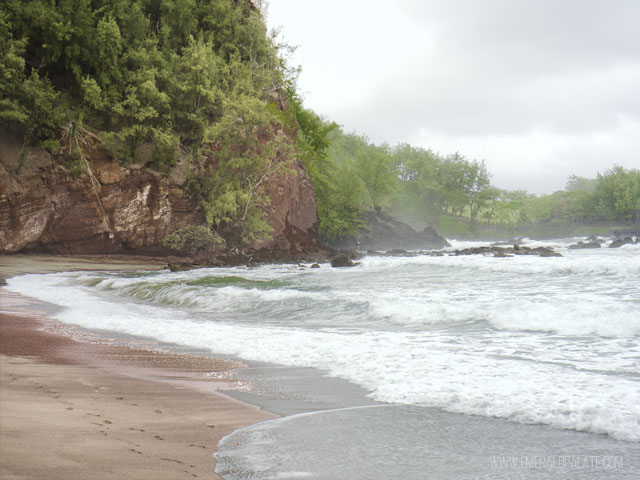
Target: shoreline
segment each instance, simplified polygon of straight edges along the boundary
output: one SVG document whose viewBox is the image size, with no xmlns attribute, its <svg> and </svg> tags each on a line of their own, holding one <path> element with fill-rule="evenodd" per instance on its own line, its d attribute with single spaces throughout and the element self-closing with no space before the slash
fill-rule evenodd
<svg viewBox="0 0 640 480">
<path fill-rule="evenodd" d="M 258 407 L 232 398 L 217 390 L 238 387 L 225 379 L 225 371 L 244 367 L 242 363 L 213 357 L 169 352 L 150 342 L 113 340 L 66 325 L 48 317 L 45 304 L 0 288 L 0 449 L 3 453 L 0 462 L 0 477 L 8 479 L 49 478 L 53 479 L 120 478 L 153 479 L 216 478 L 214 453 L 221 438 L 239 428 L 278 416 Z M 26 273 L 43 273 L 74 270 L 128 270 L 165 268 L 154 260 L 124 258 L 66 257 L 2 256 L 0 260 L 0 279 Z"/>
<path fill-rule="evenodd" d="M 66 271 L 131 271 L 143 269 L 148 270 L 161 270 L 166 268 L 168 259 L 163 257 L 150 257 L 130 255 L 53 255 L 16 253 L 18 254 L 0 254 L 0 287 L 7 278 L 20 275 L 32 273 L 42 274 L 47 273 L 54 273 Z"/>
<path fill-rule="evenodd" d="M 25 409 L 17 410 L 23 430 L 33 423 L 29 409 L 42 407 L 35 397 L 51 402 L 44 413 L 53 413 L 53 401 L 78 402 L 78 389 L 98 388 L 93 393 L 85 392 L 85 404 L 68 406 L 82 411 L 86 424 L 71 423 L 85 438 L 115 435 L 121 440 L 127 434 L 129 443 L 113 443 L 122 457 L 104 463 L 100 457 L 101 448 L 75 444 L 54 454 L 55 462 L 67 461 L 69 454 L 89 447 L 94 455 L 83 459 L 81 465 L 89 464 L 102 474 L 98 478 L 221 478 L 211 471 L 216 460 L 218 474 L 230 478 L 245 478 L 298 472 L 312 478 L 423 478 L 423 471 L 432 471 L 434 478 L 474 478 L 478 475 L 508 477 L 513 473 L 525 478 L 537 478 L 538 469 L 496 471 L 493 461 L 502 458 L 577 458 L 587 454 L 621 461 L 615 471 L 588 470 L 584 477 L 596 480 L 629 478 L 638 467 L 638 444 L 588 430 L 558 427 L 548 423 L 529 423 L 507 418 L 451 412 L 443 408 L 396 404 L 381 405 L 394 408 L 368 408 L 374 403 L 362 388 L 312 367 L 299 367 L 239 359 L 238 355 L 220 355 L 225 365 L 205 367 L 198 364 L 200 356 L 212 362 L 209 350 L 158 342 L 148 337 L 77 327 L 47 319 L 46 312 L 57 312 L 53 305 L 8 292 L 8 288 L 0 288 L 0 304 L 7 310 L 15 299 L 17 316 L 30 317 L 44 312 L 33 332 L 61 334 L 63 339 L 80 339 L 81 348 L 92 343 L 83 354 L 85 370 L 107 376 L 116 375 L 115 383 L 93 381 L 88 385 L 70 382 L 79 376 L 84 382 L 91 373 L 76 372 L 65 364 L 46 377 L 33 374 L 29 361 L 18 357 L 18 363 L 10 365 L 16 372 L 14 380 L 2 375 L 2 386 L 21 380 Z M 149 393 L 158 383 L 201 400 L 221 387 L 222 394 L 287 418 L 240 427 L 242 422 L 230 422 L 228 415 L 221 415 L 225 424 L 200 417 L 192 418 L 204 401 L 189 399 L 171 406 L 154 404 L 165 400 L 164 393 Z M 0 478 L 85 478 L 92 474 L 87 468 L 78 476 L 44 470 L 28 475 L 5 471 L 5 462 L 0 459 Z M 19 465 L 31 462 L 30 449 L 47 452 L 51 445 L 37 438 L 38 429 L 30 428 Z M 200 456 L 192 462 L 159 450 L 171 434 L 179 435 L 184 423 L 188 425 L 169 453 L 185 450 L 185 455 L 193 454 L 189 448 L 203 448 Z M 192 441 L 201 433 L 203 423 L 214 432 L 227 427 L 226 441 L 216 437 L 219 454 L 213 459 L 214 448 L 205 441 Z M 228 390 L 229 385 L 203 380 L 207 378 L 234 378 L 237 382 L 256 387 L 255 391 Z M 56 447 L 66 441 L 59 430 L 69 423 L 57 423 L 47 415 L 48 428 L 58 435 L 52 442 Z M 123 421 L 138 422 L 134 406 L 147 410 L 146 427 Z M 156 425 L 165 419 L 158 412 L 173 416 L 174 428 L 162 430 Z M 63 345 L 65 356 L 57 349 L 59 362 L 73 362 L 73 349 Z M 567 470 L 550 468 L 545 474 L 549 478 L 564 478 Z M 120 393 L 128 384 L 147 389 L 137 402 L 137 389 Z M 220 332 L 205 343 L 194 341 L 191 345 L 207 346 L 226 335 Z M 83 313 L 90 317 L 96 305 L 84 302 Z M 409 458 L 412 468 L 388 458 Z M 57 335 L 43 343 L 50 347 L 62 337 Z M 96 396 L 108 406 L 96 411 Z M 123 349 L 113 358 L 103 350 Z M 117 474 L 108 470 L 113 462 L 120 467 Z M 122 328 L 122 330 L 141 333 L 147 330 Z M 120 399 L 108 391 L 117 387 Z M 173 353 L 156 354 L 158 347 Z M 167 363 L 180 364 L 175 369 L 167 368 Z M 133 462 L 138 470 L 134 471 L 125 461 Z M 22 295 L 37 292 L 30 287 Z M 71 372 L 66 385 L 64 372 Z M 57 415 L 70 415 L 58 408 Z M 21 285 L 39 285 L 36 280 Z M 85 431 L 94 427 L 93 437 Z M 122 455 L 123 446 L 131 456 Z M 0 330 L 0 340 L 8 336 Z M 10 451 L 0 444 L 3 454 Z M 243 368 L 230 373 L 228 368 Z M 65 392 L 64 400 L 55 397 Z M 203 465 L 201 473 L 194 468 Z"/>
</svg>

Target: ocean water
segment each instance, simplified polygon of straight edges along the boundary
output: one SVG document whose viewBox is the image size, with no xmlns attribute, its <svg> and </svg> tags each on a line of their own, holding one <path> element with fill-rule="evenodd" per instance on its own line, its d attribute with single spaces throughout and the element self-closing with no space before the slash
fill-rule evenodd
<svg viewBox="0 0 640 480">
<path fill-rule="evenodd" d="M 87 328 L 130 334 L 233 356 L 252 362 L 254 368 L 237 374 L 249 378 L 259 394 L 313 404 L 313 408 L 283 409 L 288 416 L 236 431 L 222 442 L 217 471 L 227 479 L 326 478 L 562 478 L 577 471 L 584 478 L 639 478 L 640 463 L 640 244 L 615 249 L 569 250 L 570 239 L 550 242 L 527 242 L 529 246 L 550 245 L 563 254 L 563 258 L 467 256 L 365 257 L 359 266 L 351 269 L 313 268 L 287 265 L 126 274 L 92 272 L 28 275 L 9 279 L 7 289 L 64 307 L 54 314 L 59 320 Z M 454 241 L 455 248 L 479 245 Z"/>
</svg>

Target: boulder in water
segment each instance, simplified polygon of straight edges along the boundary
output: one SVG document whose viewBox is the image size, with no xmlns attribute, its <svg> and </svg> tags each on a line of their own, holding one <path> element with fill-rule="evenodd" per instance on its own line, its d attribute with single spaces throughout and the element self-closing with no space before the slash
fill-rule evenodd
<svg viewBox="0 0 640 480">
<path fill-rule="evenodd" d="M 562 257 L 562 254 L 559 253 L 554 251 L 544 251 L 537 254 L 541 257 Z"/>
<path fill-rule="evenodd" d="M 593 235 L 588 238 L 587 237 L 587 242 L 596 242 L 602 245 L 603 244 L 605 243 L 605 240 L 595 235 Z"/>
<path fill-rule="evenodd" d="M 586 249 L 597 248 L 601 248 L 601 243 L 597 241 L 590 241 L 584 242 L 580 241 L 579 243 L 573 244 L 569 246 L 569 249 Z"/>
<path fill-rule="evenodd" d="M 532 248 L 525 246 L 514 245 L 513 247 L 481 246 L 473 247 L 455 251 L 454 256 L 467 255 L 492 255 L 495 257 L 501 258 L 510 257 L 514 255 L 522 256 L 523 255 L 538 255 L 544 257 L 557 257 L 562 255 L 554 251 L 551 247 L 543 246 Z"/>
<path fill-rule="evenodd" d="M 351 267 L 357 265 L 346 255 L 341 254 L 336 256 L 331 259 L 331 266 L 336 268 L 341 267 Z"/>
<path fill-rule="evenodd" d="M 366 227 L 356 234 L 338 241 L 328 241 L 329 246 L 337 249 L 362 250 L 385 250 L 402 249 L 406 250 L 437 249 L 450 246 L 446 239 L 432 226 L 427 226 L 420 232 L 384 213 L 371 210 L 363 213 L 363 217 Z"/>
<path fill-rule="evenodd" d="M 618 248 L 624 245 L 630 244 L 634 244 L 634 241 L 632 237 L 625 237 L 623 238 L 619 238 L 614 240 L 609 246 L 609 248 Z"/>
<path fill-rule="evenodd" d="M 492 247 L 497 246 L 520 246 L 524 243 L 522 238 L 516 238 L 509 240 L 505 241 L 501 241 L 495 242 L 491 244 Z"/>
<path fill-rule="evenodd" d="M 170 270 L 172 272 L 179 272 L 192 270 L 198 268 L 198 266 L 190 263 L 168 263 L 167 267 L 166 268 Z"/>
</svg>

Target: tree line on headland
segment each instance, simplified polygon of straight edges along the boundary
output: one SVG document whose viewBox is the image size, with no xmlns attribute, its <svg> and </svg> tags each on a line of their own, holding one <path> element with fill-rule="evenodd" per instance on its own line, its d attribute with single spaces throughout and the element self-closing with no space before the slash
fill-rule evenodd
<svg viewBox="0 0 640 480">
<path fill-rule="evenodd" d="M 247 0 L 6 0 L 0 6 L 0 125 L 22 139 L 20 162 L 29 162 L 29 149 L 38 146 L 50 152 L 52 163 L 74 175 L 91 174 L 92 151 L 98 150 L 125 165 L 145 160 L 150 168 L 169 172 L 179 160 L 189 164 L 188 188 L 205 212 L 207 227 L 196 232 L 200 242 L 238 247 L 270 235 L 264 212 L 270 201 L 265 187 L 269 179 L 288 172 L 286 158 L 297 158 L 306 166 L 316 189 L 321 237 L 331 241 L 363 229 L 362 213 L 366 208 L 383 209 L 414 225 L 437 222 L 447 235 L 473 224 L 507 228 L 558 222 L 581 224 L 590 221 L 640 221 L 640 171 L 614 167 L 593 179 L 571 178 L 565 190 L 544 197 L 494 187 L 485 164 L 457 154 L 443 155 L 408 145 L 374 145 L 362 136 L 350 134 L 305 107 L 296 89 L 296 73 L 283 58 L 286 48 L 268 33 L 258 4 Z"/>
<path fill-rule="evenodd" d="M 427 223 L 438 223 L 444 234 L 470 236 L 484 233 L 489 236 L 496 233 L 545 234 L 551 235 L 555 232 L 576 233 L 591 231 L 586 225 L 625 224 L 640 222 L 640 170 L 614 166 L 590 179 L 572 175 L 568 180 L 565 188 L 548 195 L 535 195 L 522 190 L 509 191 L 492 185 L 490 173 L 483 161 L 469 160 L 459 153 L 441 155 L 430 150 L 405 144 L 393 146 L 373 144 L 365 137 L 354 134 L 347 134 L 337 128 L 330 133 L 329 160 L 332 164 L 331 171 L 336 172 L 323 226 L 323 233 L 330 238 L 340 235 L 357 223 L 357 212 L 367 208 L 383 208 L 399 218 L 421 229 Z M 344 212 L 342 219 L 352 221 L 340 221 L 336 212 Z M 601 227 L 604 234 L 608 227 Z"/>
</svg>

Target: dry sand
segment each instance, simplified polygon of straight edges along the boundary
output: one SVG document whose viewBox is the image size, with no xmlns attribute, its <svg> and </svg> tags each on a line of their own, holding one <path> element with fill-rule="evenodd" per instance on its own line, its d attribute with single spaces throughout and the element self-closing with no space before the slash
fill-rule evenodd
<svg viewBox="0 0 640 480">
<path fill-rule="evenodd" d="M 30 300 L 0 288 L 0 476 L 1 480 L 26 479 L 151 479 L 216 478 L 213 454 L 220 438 L 238 427 L 275 417 L 269 413 L 216 392 L 217 388 L 230 386 L 223 373 L 240 365 L 233 362 L 206 357 L 167 353 L 144 347 L 101 339 L 61 325 L 35 310 Z M 23 264 L 29 267 L 21 270 L 14 257 L 0 257 L 0 267 L 7 277 L 24 271 L 38 271 L 38 261 L 30 258 Z M 49 259 L 44 268 L 56 271 L 60 260 Z M 64 259 L 65 269 L 75 269 L 73 259 Z"/>
</svg>

